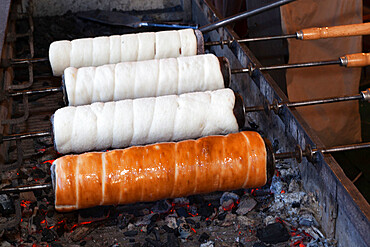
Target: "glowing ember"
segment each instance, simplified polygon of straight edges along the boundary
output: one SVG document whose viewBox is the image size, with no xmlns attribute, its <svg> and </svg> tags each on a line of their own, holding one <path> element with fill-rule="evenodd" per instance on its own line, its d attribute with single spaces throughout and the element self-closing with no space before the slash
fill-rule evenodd
<svg viewBox="0 0 370 247">
<path fill-rule="evenodd" d="M 25 208 L 26 208 L 27 206 L 28 208 L 31 203 L 31 201 L 22 200 L 21 202 L 21 206 Z"/>
<path fill-rule="evenodd" d="M 50 163 L 51 164 L 56 160 L 54 159 L 52 160 L 47 160 L 41 163 L 43 164 Z"/>
</svg>

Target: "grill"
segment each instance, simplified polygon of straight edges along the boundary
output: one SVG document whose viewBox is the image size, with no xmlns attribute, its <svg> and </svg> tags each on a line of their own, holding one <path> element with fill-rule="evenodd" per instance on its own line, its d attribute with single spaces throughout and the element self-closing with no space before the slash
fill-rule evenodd
<svg viewBox="0 0 370 247">
<path fill-rule="evenodd" d="M 124 245 L 168 246 L 221 245 L 250 246 L 263 242 L 272 244 L 280 242 L 294 246 L 311 242 L 320 246 L 337 244 L 341 246 L 365 246 L 369 241 L 369 205 L 329 153 L 317 152 L 312 163 L 300 158 L 300 150 L 293 154 L 288 152 L 287 157 L 296 157 L 299 162 L 292 160 L 277 161 L 277 172 L 270 184 L 263 187 L 224 193 L 220 192 L 161 201 L 115 206 L 104 206 L 65 214 L 54 212 L 54 198 L 52 190 L 48 184 L 41 190 L 7 194 L 0 196 L 1 212 L 0 230 L 4 240 L 16 245 L 39 243 L 55 245 L 62 244 L 94 244 L 116 246 Z M 0 3 L 3 14 L 0 23 L 0 40 L 5 40 L 1 49 L 2 59 L 0 71 L 2 91 L 0 115 L 1 123 L 1 133 L 6 136 L 22 133 L 38 132 L 38 138 L 24 138 L 2 143 L 0 147 L 2 179 L 1 188 L 50 183 L 50 164 L 61 155 L 54 150 L 52 137 L 42 133 L 50 129 L 50 116 L 59 108 L 65 106 L 61 90 L 31 94 L 19 93 L 19 90 L 30 90 L 34 92 L 40 89 L 61 87 L 61 79 L 53 76 L 47 60 L 39 59 L 47 55 L 49 43 L 55 40 L 135 32 L 136 30 L 120 27 L 111 27 L 80 20 L 72 13 L 67 13 L 62 17 L 41 17 L 40 6 L 34 13 L 34 2 L 8 1 Z M 296 146 L 318 148 L 324 146 L 295 110 L 294 105 L 276 103 L 289 101 L 269 74 L 253 69 L 263 67 L 245 44 L 227 41 L 227 45 L 208 47 L 209 52 L 228 59 L 232 68 L 247 68 L 254 73 L 232 74 L 230 87 L 242 96 L 245 106 L 266 106 L 254 109 L 245 115 L 245 129 L 256 130 L 271 141 L 275 152 L 282 153 L 293 151 Z M 221 18 L 213 7 L 203 0 L 193 0 L 171 5 L 163 11 L 155 10 L 138 11 L 136 15 L 149 15 L 172 21 L 180 18 L 202 26 L 215 22 Z M 234 40 L 240 37 L 229 28 L 219 28 L 204 35 L 205 41 Z M 351 99 L 369 98 L 368 91 Z M 83 10 L 74 6 L 71 11 Z M 302 153 L 307 156 L 307 151 Z"/>
</svg>

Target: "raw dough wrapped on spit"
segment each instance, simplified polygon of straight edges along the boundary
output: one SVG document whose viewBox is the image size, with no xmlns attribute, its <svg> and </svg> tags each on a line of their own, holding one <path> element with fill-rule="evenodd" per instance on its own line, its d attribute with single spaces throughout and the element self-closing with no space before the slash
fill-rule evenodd
<svg viewBox="0 0 370 247">
<path fill-rule="evenodd" d="M 74 107 L 70 106 L 58 109 L 53 116 L 53 126 L 54 142 L 56 150 L 61 153 L 79 153 L 92 150 L 99 150 L 124 147 L 151 143 L 181 140 L 216 134 L 225 134 L 238 131 L 239 127 L 233 112 L 235 103 L 235 95 L 231 89 L 222 89 L 214 91 L 200 92 L 166 96 L 102 103 Z"/>
<path fill-rule="evenodd" d="M 133 34 L 117 35 L 92 38 L 85 38 L 69 41 L 65 40 L 53 42 L 49 48 L 49 58 L 54 76 L 62 75 L 64 70 L 69 67 L 75 67 L 77 68 L 91 66 L 97 66 L 107 64 L 112 64 L 127 61 L 136 61 L 165 58 L 196 55 L 198 50 L 197 45 L 197 38 L 194 32 L 200 32 L 192 29 L 185 29 L 173 31 L 152 32 Z"/>
<path fill-rule="evenodd" d="M 73 106 L 90 104 L 96 102 L 105 102 L 147 97 L 186 93 L 190 92 L 214 90 L 224 88 L 225 85 L 223 76 L 218 58 L 212 54 L 183 57 L 131 62 L 126 62 L 95 67 L 84 67 L 79 69 L 71 67 L 67 68 L 64 73 L 64 83 L 69 105 Z"/>
</svg>

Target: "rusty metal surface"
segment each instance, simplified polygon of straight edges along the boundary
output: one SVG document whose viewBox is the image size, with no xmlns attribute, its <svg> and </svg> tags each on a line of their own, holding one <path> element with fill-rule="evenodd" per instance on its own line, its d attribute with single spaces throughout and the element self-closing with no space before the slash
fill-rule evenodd
<svg viewBox="0 0 370 247">
<path fill-rule="evenodd" d="M 370 241 L 370 223 L 370 206 L 355 186 L 347 177 L 339 165 L 330 154 L 323 155 L 319 154 L 315 164 L 309 163 L 305 158 L 299 166 L 305 189 L 315 195 L 321 207 L 321 225 L 328 238 L 335 238 L 340 246 L 366 246 Z M 280 114 L 262 112 L 246 114 L 246 127 L 255 128 L 272 142 L 279 141 L 279 152 L 292 150 L 297 143 L 302 147 L 309 143 L 312 147 L 324 147 L 317 137 L 294 108 L 289 109 L 285 105 Z M 262 105 L 266 100 L 271 104 L 275 99 L 279 102 L 289 101 L 269 74 L 256 71 L 252 78 L 247 75 L 233 75 L 232 88 L 242 95 L 246 106 Z M 224 56 L 228 58 L 233 68 L 247 67 L 252 62 L 258 66 L 262 66 L 252 53 L 245 45 L 234 42 L 230 48 L 211 47 L 211 51 L 219 56 Z M 217 11 L 210 5 L 201 0 L 193 0 L 193 16 L 199 25 L 211 23 L 219 18 Z M 228 29 L 221 28 L 205 35 L 205 41 L 233 38 L 238 39 L 236 33 Z"/>
<path fill-rule="evenodd" d="M 6 31 L 8 16 L 9 16 L 11 0 L 1 0 L 0 3 L 0 55 L 2 54 L 2 50 L 5 39 L 5 35 Z"/>
</svg>

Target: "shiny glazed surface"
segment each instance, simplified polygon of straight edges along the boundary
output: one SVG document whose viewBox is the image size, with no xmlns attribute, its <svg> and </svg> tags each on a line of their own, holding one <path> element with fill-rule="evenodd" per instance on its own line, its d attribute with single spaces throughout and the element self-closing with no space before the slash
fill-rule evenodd
<svg viewBox="0 0 370 247">
<path fill-rule="evenodd" d="M 264 141 L 258 133 L 247 131 L 223 136 L 210 136 L 201 138 L 197 140 L 190 140 L 173 143 L 163 143 L 151 145 L 133 147 L 101 153 L 97 152 L 74 155 L 68 155 L 55 160 L 55 175 L 54 179 L 55 189 L 55 208 L 60 211 L 67 211 L 101 205 L 124 204 L 146 201 L 153 201 L 166 198 L 180 197 L 195 194 L 243 188 L 259 187 L 265 184 L 267 179 L 266 152 Z"/>
</svg>

